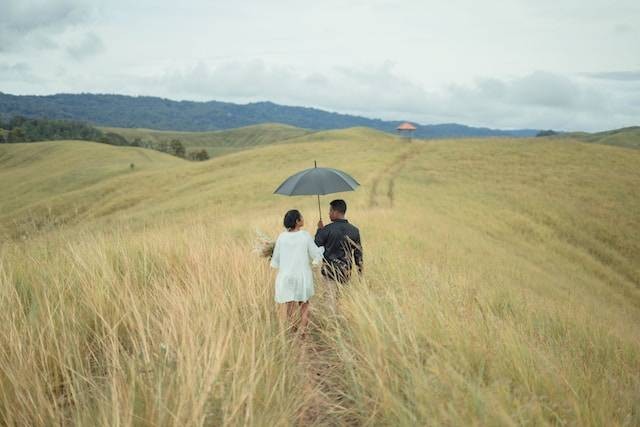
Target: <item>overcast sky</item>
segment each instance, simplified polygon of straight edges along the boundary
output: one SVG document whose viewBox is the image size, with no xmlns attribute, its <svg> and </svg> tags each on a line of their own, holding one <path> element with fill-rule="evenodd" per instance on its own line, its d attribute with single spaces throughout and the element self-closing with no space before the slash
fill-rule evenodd
<svg viewBox="0 0 640 427">
<path fill-rule="evenodd" d="M 292 105 L 301 105 L 388 119 L 406 119 L 425 124 L 448 122 L 503 128 L 546 128 L 593 131 L 640 124 L 640 0 L 450 0 L 446 1 L 328 0 L 317 1 L 287 0 L 190 1 L 140 0 L 87 1 L 83 0 L 0 0 L 0 92 L 16 94 L 40 94 L 89 92 L 160 96 L 180 100 L 218 100 L 244 103 L 263 100 Z"/>
</svg>

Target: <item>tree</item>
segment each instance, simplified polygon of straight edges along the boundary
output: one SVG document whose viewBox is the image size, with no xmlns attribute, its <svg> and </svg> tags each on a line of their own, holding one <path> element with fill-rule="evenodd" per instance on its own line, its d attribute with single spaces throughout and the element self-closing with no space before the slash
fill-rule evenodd
<svg viewBox="0 0 640 427">
<path fill-rule="evenodd" d="M 162 152 L 167 153 L 169 152 L 169 146 L 167 142 L 165 141 L 160 141 L 156 148 L 157 150 Z"/>
<path fill-rule="evenodd" d="M 186 154 L 186 151 L 184 146 L 181 142 L 181 141 L 177 139 L 173 139 L 170 144 L 170 153 L 178 157 L 184 158 Z"/>
<path fill-rule="evenodd" d="M 105 143 L 107 144 L 121 146 L 125 146 L 129 145 L 128 141 L 122 136 L 118 134 L 111 132 L 107 132 L 109 133 L 105 133 L 100 139 L 99 142 Z"/>
<path fill-rule="evenodd" d="M 16 127 L 21 127 L 28 119 L 22 116 L 14 116 L 9 121 L 7 129 L 11 130 L 12 129 Z"/>
<path fill-rule="evenodd" d="M 24 132 L 21 127 L 13 127 L 9 132 L 7 138 L 7 142 L 11 143 L 15 143 L 26 142 L 26 140 Z"/>
<path fill-rule="evenodd" d="M 205 149 L 203 149 L 196 153 L 196 156 L 197 160 L 201 161 L 208 160 L 210 157 Z"/>
<path fill-rule="evenodd" d="M 188 159 L 195 161 L 202 161 L 207 160 L 210 158 L 207 151 L 204 149 L 197 151 L 190 151 L 188 155 Z"/>
<path fill-rule="evenodd" d="M 558 134 L 558 132 L 551 130 L 541 130 L 543 131 L 539 131 L 536 135 L 536 137 L 540 137 L 553 136 Z"/>
<path fill-rule="evenodd" d="M 76 121 L 39 119 L 32 119 L 16 116 L 7 121 L 3 122 L 0 126 L 10 132 L 19 127 L 20 131 L 12 133 L 10 142 L 24 142 L 71 139 L 104 142 L 105 135 L 98 129 L 88 124 Z"/>
<path fill-rule="evenodd" d="M 140 137 L 136 137 L 131 143 L 131 146 L 138 147 L 142 146 L 142 142 L 143 143 Z"/>
</svg>

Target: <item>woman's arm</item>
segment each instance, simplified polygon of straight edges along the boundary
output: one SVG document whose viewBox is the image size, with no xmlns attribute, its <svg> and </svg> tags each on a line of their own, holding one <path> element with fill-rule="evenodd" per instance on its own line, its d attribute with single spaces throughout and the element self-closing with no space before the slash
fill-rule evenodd
<svg viewBox="0 0 640 427">
<path fill-rule="evenodd" d="M 324 252 L 324 247 L 320 246 L 319 248 L 316 244 L 310 234 L 308 234 L 307 245 L 308 256 L 312 259 L 313 264 L 318 264 L 322 261 Z"/>
<path fill-rule="evenodd" d="M 274 268 L 279 268 L 280 256 L 280 248 L 279 241 L 280 239 L 278 238 L 275 243 L 275 245 L 271 259 L 270 265 Z"/>
</svg>

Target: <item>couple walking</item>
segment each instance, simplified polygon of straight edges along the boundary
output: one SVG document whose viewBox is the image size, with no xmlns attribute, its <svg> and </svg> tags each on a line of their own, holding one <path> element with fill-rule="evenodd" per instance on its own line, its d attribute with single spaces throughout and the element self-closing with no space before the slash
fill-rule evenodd
<svg viewBox="0 0 640 427">
<path fill-rule="evenodd" d="M 275 286 L 275 302 L 287 304 L 287 316 L 293 320 L 299 315 L 300 331 L 303 335 L 308 321 L 309 300 L 314 294 L 314 285 L 311 264 L 321 264 L 321 272 L 331 298 L 334 299 L 337 287 L 349 280 L 354 265 L 361 273 L 363 264 L 361 243 L 359 230 L 345 218 L 347 207 L 345 200 L 335 200 L 330 203 L 329 216 L 331 223 L 325 226 L 320 220 L 314 239 L 307 231 L 303 230 L 304 219 L 298 210 L 291 210 L 286 213 L 284 219 L 285 231 L 280 234 L 276 241 L 270 265 L 278 270 Z"/>
</svg>

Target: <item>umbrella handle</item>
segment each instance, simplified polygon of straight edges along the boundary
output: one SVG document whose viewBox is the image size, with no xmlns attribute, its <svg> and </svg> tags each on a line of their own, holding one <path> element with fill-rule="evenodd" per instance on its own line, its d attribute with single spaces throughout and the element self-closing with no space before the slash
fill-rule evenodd
<svg viewBox="0 0 640 427">
<path fill-rule="evenodd" d="M 319 216 L 320 221 L 322 221 L 321 207 L 320 204 L 320 197 L 318 193 L 317 198 L 318 202 Z M 317 161 L 314 160 L 314 168 L 317 168 Z"/>
</svg>

